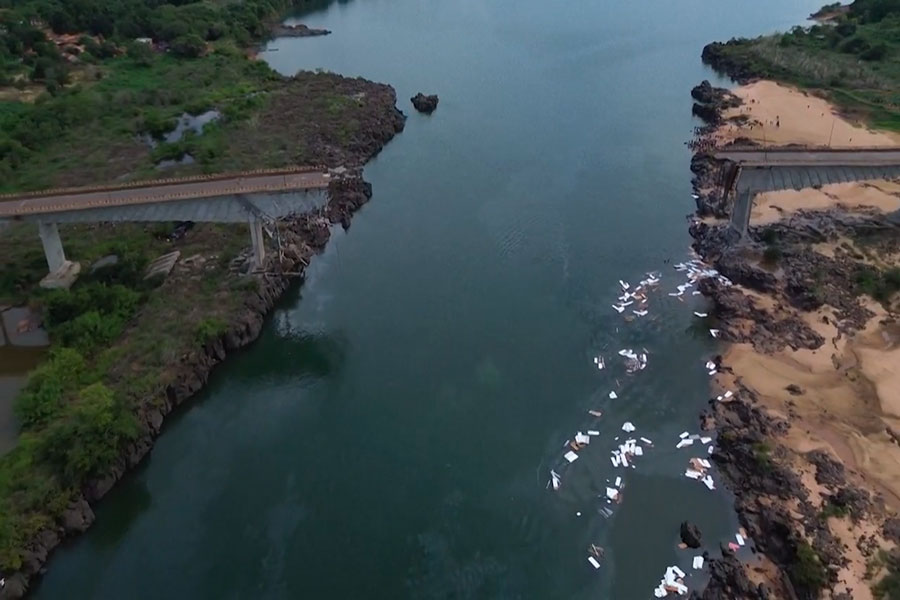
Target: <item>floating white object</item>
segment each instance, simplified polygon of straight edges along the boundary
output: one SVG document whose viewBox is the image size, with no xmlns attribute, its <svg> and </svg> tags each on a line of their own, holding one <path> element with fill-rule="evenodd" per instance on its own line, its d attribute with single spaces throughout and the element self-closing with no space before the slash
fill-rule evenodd
<svg viewBox="0 0 900 600">
<path fill-rule="evenodd" d="M 683 439 L 688 437 L 690 435 L 689 432 L 685 431 L 686 432 L 682 432 L 679 436 L 679 438 Z"/>
<path fill-rule="evenodd" d="M 625 309 L 625 307 L 619 305 L 615 305 L 615 304 L 611 307 L 619 313 L 621 314 Z"/>
<path fill-rule="evenodd" d="M 707 370 L 712 370 L 716 369 L 716 364 L 712 361 L 707 361 L 705 365 Z"/>
<path fill-rule="evenodd" d="M 622 454 L 620 458 L 621 462 L 623 467 L 627 468 L 629 465 L 627 460 L 627 456 L 624 454 Z"/>
<path fill-rule="evenodd" d="M 572 451 L 568 451 L 564 456 L 565 459 L 570 463 L 571 463 L 578 459 L 578 455 L 574 452 Z"/>
<path fill-rule="evenodd" d="M 707 373 L 711 376 L 716 375 L 717 372 L 714 368 Z"/>
<path fill-rule="evenodd" d="M 609 396 L 610 399 L 617 399 L 618 397 L 615 391 L 610 391 L 608 396 Z"/>
<path fill-rule="evenodd" d="M 707 469 L 711 468 L 711 464 L 708 460 L 700 458 L 696 459 L 700 465 Z"/>
<path fill-rule="evenodd" d="M 615 455 L 614 455 L 610 457 L 610 459 L 614 467 L 619 467 L 620 465 L 619 457 Z"/>
<path fill-rule="evenodd" d="M 652 445 L 652 441 L 650 439 L 643 437 L 641 437 L 640 440 L 644 443 L 648 445 Z"/>
<path fill-rule="evenodd" d="M 723 398 L 728 398 L 732 397 L 733 393 L 732 391 L 726 391 L 723 396 L 725 397 Z"/>
<path fill-rule="evenodd" d="M 561 480 L 560 475 L 553 470 L 551 470 L 551 478 L 552 486 L 554 490 L 558 490 L 560 488 Z"/>
<path fill-rule="evenodd" d="M 579 444 L 585 444 L 585 445 L 590 443 L 590 437 L 587 435 L 583 434 L 579 431 L 575 436 L 575 442 Z"/>
<path fill-rule="evenodd" d="M 616 477 L 615 486 L 618 488 L 622 487 L 621 486 L 621 477 Z"/>
<path fill-rule="evenodd" d="M 643 448 L 640 446 L 636 446 L 633 452 L 635 456 L 642 456 L 643 454 Z"/>
<path fill-rule="evenodd" d="M 673 566 L 672 568 L 674 572 L 678 575 L 679 578 L 684 578 L 686 575 L 686 573 L 678 567 L 677 566 Z"/>
<path fill-rule="evenodd" d="M 692 291 L 692 295 L 700 295 L 701 293 L 700 291 L 696 290 L 694 291 Z"/>
<path fill-rule="evenodd" d="M 606 497 L 611 500 L 615 501 L 618 497 L 619 493 L 617 489 L 609 487 L 607 487 L 606 490 Z"/>
<path fill-rule="evenodd" d="M 685 476 L 691 479 L 697 480 L 702 478 L 703 476 L 701 472 L 691 469 L 687 469 L 685 472 Z"/>
<path fill-rule="evenodd" d="M 630 422 L 625 422 L 622 427 L 622 430 L 629 433 L 635 431 L 635 426 Z"/>
<path fill-rule="evenodd" d="M 648 312 L 647 310 L 633 310 L 633 313 L 638 316 L 641 317 L 645 316 L 649 313 Z"/>
<path fill-rule="evenodd" d="M 619 283 L 623 290 L 628 290 L 630 287 L 631 286 L 627 283 L 621 280 L 619 280 Z"/>
<path fill-rule="evenodd" d="M 745 544 L 745 540 L 741 534 L 739 533 L 738 533 L 734 535 L 739 546 L 744 546 Z"/>
<path fill-rule="evenodd" d="M 694 556 L 692 565 L 694 569 L 698 569 L 698 570 L 703 568 L 704 561 L 704 557 L 702 555 L 700 556 Z"/>
<path fill-rule="evenodd" d="M 714 447 L 713 446 L 709 446 L 708 449 L 708 454 L 711 455 L 712 455 L 714 451 Z"/>
<path fill-rule="evenodd" d="M 717 338 L 719 333 L 719 330 L 717 329 L 710 329 L 709 331 L 711 336 L 714 338 Z"/>
<path fill-rule="evenodd" d="M 588 430 L 587 433 L 590 436 L 599 436 L 600 434 L 600 432 L 596 430 Z"/>
<path fill-rule="evenodd" d="M 600 564 L 593 556 L 589 556 L 588 559 L 589 563 L 596 569 L 600 569 Z"/>
<path fill-rule="evenodd" d="M 709 490 L 714 490 L 715 488 L 713 480 L 711 476 L 708 475 L 702 479 L 702 482 L 707 486 Z"/>
<path fill-rule="evenodd" d="M 710 443 L 712 440 L 712 438 L 710 437 L 701 437 L 700 440 L 701 443 L 705 445 Z"/>
<path fill-rule="evenodd" d="M 706 318 L 708 315 L 708 313 L 701 313 L 696 311 L 695 310 L 694 315 L 700 318 Z"/>
<path fill-rule="evenodd" d="M 676 446 L 676 448 L 682 448 L 693 444 L 693 440 L 688 438 L 684 439 L 682 439 Z"/>
</svg>

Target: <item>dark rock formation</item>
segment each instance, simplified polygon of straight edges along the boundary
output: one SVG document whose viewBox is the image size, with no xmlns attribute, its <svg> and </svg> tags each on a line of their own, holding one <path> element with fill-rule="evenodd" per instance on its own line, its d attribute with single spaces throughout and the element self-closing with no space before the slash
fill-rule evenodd
<svg viewBox="0 0 900 600">
<path fill-rule="evenodd" d="M 421 113 L 430 114 L 436 109 L 439 101 L 438 95 L 425 95 L 421 93 L 418 93 L 410 99 L 415 109 Z"/>
<path fill-rule="evenodd" d="M 273 37 L 309 37 L 329 35 L 332 31 L 325 29 L 310 28 L 304 24 L 290 25 L 282 24 L 278 24 L 271 29 L 271 33 Z"/>
<path fill-rule="evenodd" d="M 686 544 L 689 548 L 699 548 L 701 545 L 702 535 L 698 527 L 694 524 L 688 521 L 683 521 L 680 526 L 680 535 L 682 542 Z"/>
<path fill-rule="evenodd" d="M 692 110 L 693 114 L 709 124 L 716 124 L 721 122 L 722 114 L 726 109 L 741 106 L 742 100 L 724 88 L 713 87 L 707 79 L 692 89 L 691 94 L 695 101 Z"/>
</svg>

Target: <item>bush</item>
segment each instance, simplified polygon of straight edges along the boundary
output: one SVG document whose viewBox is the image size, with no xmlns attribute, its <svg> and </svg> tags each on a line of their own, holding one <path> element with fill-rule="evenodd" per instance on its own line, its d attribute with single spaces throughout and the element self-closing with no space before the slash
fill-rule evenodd
<svg viewBox="0 0 900 600">
<path fill-rule="evenodd" d="M 205 52 L 206 45 L 203 39 L 199 36 L 195 34 L 188 34 L 177 37 L 171 44 L 170 49 L 174 55 L 185 58 L 197 58 Z"/>
<path fill-rule="evenodd" d="M 197 325 L 195 332 L 195 339 L 197 343 L 202 345 L 215 340 L 223 336 L 228 331 L 228 324 L 220 318 L 206 318 Z"/>
<path fill-rule="evenodd" d="M 65 406 L 66 396 L 82 385 L 87 376 L 87 368 L 83 356 L 78 352 L 69 348 L 58 348 L 52 352 L 49 358 L 32 371 L 24 389 L 16 398 L 14 404 L 14 412 L 24 428 L 32 428 L 40 426 L 59 414 Z"/>
<path fill-rule="evenodd" d="M 765 263 L 772 264 L 776 264 L 782 257 L 782 250 L 777 246 L 773 246 L 767 246 L 763 253 L 763 259 Z"/>
<path fill-rule="evenodd" d="M 94 282 L 76 286 L 71 290 L 53 290 L 43 295 L 41 302 L 43 306 L 46 325 L 51 336 L 55 334 L 55 329 L 85 313 L 96 311 L 104 315 L 114 315 L 126 319 L 132 315 L 140 299 L 140 293 L 121 285 L 106 285 Z"/>
<path fill-rule="evenodd" d="M 860 58 L 867 61 L 875 61 L 880 60 L 887 54 L 888 48 L 886 44 L 882 42 L 880 42 L 861 53 Z"/>
<path fill-rule="evenodd" d="M 790 567 L 790 580 L 798 587 L 811 593 L 813 597 L 818 597 L 818 592 L 827 584 L 827 572 L 818 555 L 808 542 L 802 541 L 796 545 L 794 562 Z"/>
<path fill-rule="evenodd" d="M 40 455 L 61 473 L 63 481 L 68 485 L 80 486 L 88 477 L 101 474 L 119 458 L 121 449 L 126 441 L 135 437 L 138 431 L 135 419 L 116 399 L 112 391 L 100 382 L 88 386 L 81 390 L 68 415 L 49 426 L 40 442 Z"/>
<path fill-rule="evenodd" d="M 123 332 L 125 321 L 122 316 L 115 314 L 104 315 L 97 311 L 89 311 L 56 327 L 54 331 L 55 342 L 74 349 L 86 354 L 91 354 L 115 340 Z"/>
</svg>

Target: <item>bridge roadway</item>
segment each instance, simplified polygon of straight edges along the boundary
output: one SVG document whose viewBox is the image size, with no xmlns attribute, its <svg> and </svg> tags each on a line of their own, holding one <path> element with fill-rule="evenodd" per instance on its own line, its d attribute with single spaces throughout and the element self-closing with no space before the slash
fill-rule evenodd
<svg viewBox="0 0 900 600">
<path fill-rule="evenodd" d="M 241 173 L 228 175 L 153 181 L 105 188 L 80 188 L 15 195 L 0 196 L 0 219 L 21 217 L 91 209 L 140 205 L 233 195 L 301 190 L 319 190 L 327 188 L 330 180 L 328 173 L 306 169 Z"/>
<path fill-rule="evenodd" d="M 748 230 L 754 195 L 762 192 L 787 189 L 797 190 L 837 183 L 871 180 L 900 178 L 900 148 L 812 148 L 793 146 L 780 147 L 731 147 L 714 152 L 714 158 L 727 162 L 723 180 L 723 196 L 734 193 L 730 225 L 739 238 L 743 238 Z"/>
<path fill-rule="evenodd" d="M 36 222 L 50 272 L 40 285 L 47 287 L 68 287 L 77 275 L 81 266 L 66 259 L 58 229 L 58 223 L 134 221 L 139 222 L 168 221 L 186 221 L 249 224 L 256 266 L 262 266 L 265 253 L 263 222 L 308 211 L 326 203 L 331 176 L 328 172 L 307 167 L 292 168 L 137 182 L 100 187 L 47 190 L 22 194 L 0 195 L 0 223 L 16 220 Z"/>
</svg>

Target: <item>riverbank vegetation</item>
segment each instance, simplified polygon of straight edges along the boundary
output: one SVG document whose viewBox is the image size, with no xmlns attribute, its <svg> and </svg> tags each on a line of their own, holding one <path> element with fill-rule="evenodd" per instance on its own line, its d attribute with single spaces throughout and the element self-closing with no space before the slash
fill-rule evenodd
<svg viewBox="0 0 900 600">
<path fill-rule="evenodd" d="M 226 323 L 242 305 L 244 295 L 255 291 L 255 280 L 232 273 L 230 267 L 247 240 L 244 226 L 199 226 L 183 239 L 174 243 L 162 237 L 164 227 L 133 225 L 70 226 L 61 231 L 72 258 L 87 263 L 111 253 L 119 257 L 119 262 L 82 276 L 71 290 L 40 291 L 33 284 L 46 267 L 35 263 L 43 252 L 31 226 L 18 224 L 0 238 L 0 255 L 22 266 L 23 277 L 14 288 L 4 287 L 0 300 L 12 293 L 42 313 L 53 344 L 48 358 L 32 372 L 14 407 L 22 429 L 18 446 L 0 459 L 0 573 L 19 569 L 34 537 L 42 530 L 52 529 L 89 480 L 105 474 L 122 456 L 123 449 L 142 432 L 136 414 L 147 399 L 158 397 L 171 381 L 179 358 L 197 347 L 199 336 L 221 335 L 221 330 L 211 331 L 211 324 Z M 181 264 L 165 282 L 144 279 L 144 268 L 151 259 L 174 246 L 185 255 L 205 257 Z"/>
<path fill-rule="evenodd" d="M 376 153 L 403 126 L 391 87 L 325 73 L 302 73 L 285 78 L 251 57 L 249 46 L 266 34 L 268 21 L 287 8 L 287 0 L 246 0 L 239 3 L 88 0 L 0 0 L 0 191 L 7 192 L 198 173 L 309 164 L 357 166 Z M 43 317 L 52 345 L 47 359 L 30 376 L 14 407 L 22 429 L 18 446 L 0 458 L 0 577 L 21 570 L 25 581 L 39 570 L 60 532 L 78 530 L 63 524 L 74 500 L 97 497 L 88 487 L 123 470 L 136 441 L 143 444 L 160 426 L 147 418 L 169 412 L 168 390 L 184 381 L 185 369 L 207 356 L 204 346 L 219 344 L 224 332 L 259 317 L 272 293 L 263 289 L 264 276 L 248 274 L 247 226 L 199 225 L 172 239 L 173 224 L 103 224 L 59 226 L 68 259 L 82 263 L 82 275 L 69 291 L 44 291 L 37 285 L 48 269 L 34 224 L 19 223 L 0 229 L 0 304 L 28 304 Z M 320 215 L 305 237 L 287 249 L 298 261 L 327 239 L 327 218 Z M 182 257 L 164 281 L 143 278 L 149 261 L 177 248 Z M 188 116 L 211 112 L 213 119 L 176 137 L 170 133 Z M 116 264 L 91 270 L 97 258 L 116 255 Z M 191 157 L 162 172 L 158 161 Z M 332 205 L 338 219 L 346 208 Z M 180 395 L 197 390 L 192 381 Z"/>
<path fill-rule="evenodd" d="M 828 15 L 827 19 L 808 27 L 795 27 L 789 32 L 750 39 L 733 39 L 725 43 L 712 43 L 703 50 L 704 61 L 737 79 L 766 78 L 820 91 L 843 110 L 868 119 L 877 127 L 900 130 L 900 0 L 857 0 L 843 10 L 837 10 L 833 4 L 823 7 L 822 13 Z"/>
</svg>

